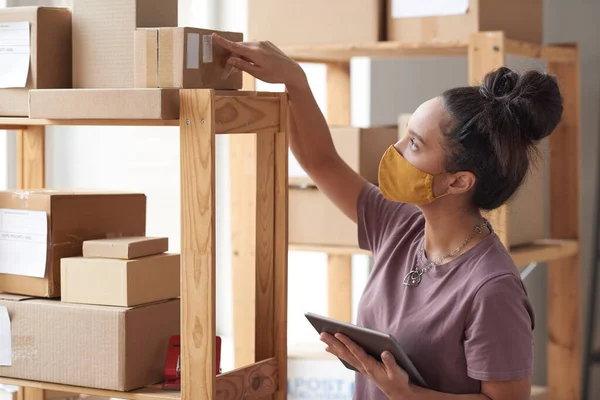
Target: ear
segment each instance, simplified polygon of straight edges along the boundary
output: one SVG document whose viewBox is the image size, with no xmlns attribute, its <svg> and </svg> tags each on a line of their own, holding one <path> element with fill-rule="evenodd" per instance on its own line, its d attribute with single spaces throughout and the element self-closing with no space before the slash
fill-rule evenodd
<svg viewBox="0 0 600 400">
<path fill-rule="evenodd" d="M 448 192 L 452 194 L 460 194 L 465 193 L 471 190 L 474 186 L 476 182 L 476 178 L 474 174 L 470 172 L 461 171 L 450 175 L 448 185 Z"/>
</svg>

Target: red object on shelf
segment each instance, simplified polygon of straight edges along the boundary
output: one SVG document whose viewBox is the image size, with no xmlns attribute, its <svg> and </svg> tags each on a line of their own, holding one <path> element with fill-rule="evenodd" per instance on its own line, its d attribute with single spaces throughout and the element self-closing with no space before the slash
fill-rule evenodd
<svg viewBox="0 0 600 400">
<path fill-rule="evenodd" d="M 180 335 L 175 335 L 170 338 L 166 362 L 164 370 L 165 378 L 163 385 L 163 389 L 177 391 L 181 390 L 181 369 L 180 364 L 181 356 Z M 221 372 L 220 364 L 221 358 L 221 339 L 218 335 L 216 338 L 216 373 L 218 376 Z"/>
</svg>

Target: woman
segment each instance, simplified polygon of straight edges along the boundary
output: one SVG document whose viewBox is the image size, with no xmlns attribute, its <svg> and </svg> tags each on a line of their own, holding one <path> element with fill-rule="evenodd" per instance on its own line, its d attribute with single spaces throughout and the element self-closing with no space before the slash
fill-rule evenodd
<svg viewBox="0 0 600 400">
<path fill-rule="evenodd" d="M 532 372 L 534 314 L 526 292 L 512 259 L 489 224 L 482 218 L 481 211 L 495 209 L 508 201 L 522 183 L 527 173 L 535 144 L 554 130 L 562 116 L 562 99 L 555 78 L 533 70 L 521 76 L 505 67 L 489 73 L 480 86 L 454 88 L 422 104 L 410 118 L 407 135 L 389 148 L 380 161 L 379 188 L 367 182 L 347 165 L 336 153 L 327 124 L 315 101 L 301 67 L 270 43 L 233 43 L 216 36 L 215 40 L 233 53 L 229 64 L 267 82 L 285 84 L 289 95 L 290 109 L 290 147 L 298 161 L 322 192 L 358 225 L 358 237 L 361 248 L 373 251 L 374 265 L 359 306 L 358 324 L 392 334 L 397 338 L 428 384 L 429 389 L 413 386 L 390 354 L 384 353 L 381 364 L 344 336 L 321 335 L 328 351 L 355 366 L 361 372 L 356 375 L 355 394 L 356 399 L 447 400 L 524 400 L 529 398 Z"/>
</svg>

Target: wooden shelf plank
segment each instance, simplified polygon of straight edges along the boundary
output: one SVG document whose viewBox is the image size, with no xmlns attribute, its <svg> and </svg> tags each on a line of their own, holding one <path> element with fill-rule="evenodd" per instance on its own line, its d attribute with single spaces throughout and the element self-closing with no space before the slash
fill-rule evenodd
<svg viewBox="0 0 600 400">
<path fill-rule="evenodd" d="M 414 57 L 445 57 L 468 56 L 468 42 L 449 41 L 445 42 L 405 43 L 385 41 L 365 44 L 298 45 L 281 47 L 284 52 L 299 62 L 314 62 L 318 63 L 335 62 L 347 62 L 354 57 L 389 58 Z M 533 58 L 539 58 L 557 62 L 570 62 L 576 58 L 576 52 L 573 48 L 565 46 L 551 46 L 512 40 L 506 40 L 505 54 Z"/>
<path fill-rule="evenodd" d="M 562 240 L 542 239 L 529 244 L 518 246 L 511 249 L 510 253 L 517 266 L 521 267 L 533 262 L 543 262 L 555 260 L 567 257 L 576 254 L 579 250 L 579 243 L 575 240 Z M 293 244 L 289 244 L 289 251 L 310 252 L 320 252 L 338 255 L 350 255 L 357 254 L 370 255 L 371 253 L 356 247 L 346 246 L 348 247 L 338 246 Z"/>
<path fill-rule="evenodd" d="M 216 386 L 217 398 L 221 400 L 232 400 L 243 399 L 245 395 L 250 399 L 260 398 L 276 392 L 277 386 L 278 365 L 275 357 L 216 376 Z M 180 391 L 164 391 L 160 385 L 155 385 L 137 390 L 125 392 L 81 387 L 59 384 L 0 377 L 0 384 L 80 394 L 132 400 L 180 400 L 182 396 Z"/>
</svg>

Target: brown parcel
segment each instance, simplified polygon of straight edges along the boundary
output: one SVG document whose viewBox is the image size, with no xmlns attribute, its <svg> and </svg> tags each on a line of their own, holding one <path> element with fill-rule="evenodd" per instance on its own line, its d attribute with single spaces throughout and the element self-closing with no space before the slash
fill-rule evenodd
<svg viewBox="0 0 600 400">
<path fill-rule="evenodd" d="M 178 0 L 75 0 L 73 7 L 73 84 L 75 88 L 134 88 L 134 33 L 136 28 L 143 27 L 176 27 L 178 23 Z"/>
<path fill-rule="evenodd" d="M 521 187 L 514 196 L 507 204 L 508 228 L 505 232 L 502 227 L 494 226 L 498 234 L 506 234 L 508 239 L 507 246 L 516 246 L 532 242 L 546 237 L 544 202 L 545 197 L 544 186 L 544 175 L 545 177 L 543 158 L 531 164 L 530 171 Z M 410 118 L 410 114 L 401 114 L 398 119 L 399 139 L 408 133 L 407 125 Z M 542 142 L 539 149 L 542 154 L 546 142 Z"/>
<path fill-rule="evenodd" d="M 0 376 L 109 390 L 126 391 L 163 381 L 164 365 L 170 336 L 180 334 L 180 303 L 178 299 L 132 308 L 67 304 L 54 300 L 36 299 L 0 294 L 0 306 L 7 307 L 11 321 L 12 343 L 12 366 L 0 366 Z"/>
<path fill-rule="evenodd" d="M 90 258 L 103 258 L 126 259 L 133 259 L 153 255 L 160 254 L 168 251 L 169 242 L 167 237 L 123 237 L 119 238 L 110 238 L 84 241 L 83 246 L 83 257 Z"/>
<path fill-rule="evenodd" d="M 257 40 L 268 40 L 279 46 L 284 45 L 315 44 L 343 44 L 372 43 L 384 39 L 383 10 L 383 0 L 305 0 L 301 1 L 263 0 L 250 0 L 248 4 L 248 39 L 252 41 Z"/>
<path fill-rule="evenodd" d="M 398 127 L 375 127 L 371 128 L 337 127 L 330 127 L 331 133 L 335 148 L 342 159 L 355 171 L 368 181 L 376 184 L 378 181 L 378 169 L 381 158 L 388 147 L 397 141 Z M 290 184 L 312 184 L 312 180 L 308 177 L 297 178 L 291 177 Z"/>
<path fill-rule="evenodd" d="M 26 88 L 14 88 L 0 89 L 0 116 L 28 116 L 28 89 L 43 88 L 70 88 L 72 84 L 71 31 L 71 11 L 66 8 L 40 7 L 10 7 L 0 9 L 0 23 L 7 22 L 22 22 L 26 21 L 30 23 L 30 62 Z"/>
<path fill-rule="evenodd" d="M 469 0 L 469 7 L 466 14 L 458 15 L 402 18 L 394 18 L 392 12 L 393 2 L 399 0 L 389 0 L 387 17 L 388 40 L 406 43 L 433 42 L 450 42 L 455 41 L 468 42 L 473 33 L 489 31 L 504 31 L 507 37 L 514 40 L 519 40 L 537 43 L 541 43 L 543 38 L 543 0 Z"/>
<path fill-rule="evenodd" d="M 179 118 L 179 91 L 175 89 L 135 89 L 106 89 L 32 90 L 30 94 L 30 118 L 65 119 L 127 119 L 142 120 L 146 119 L 159 120 L 173 120 Z"/>
<path fill-rule="evenodd" d="M 81 257 L 65 258 L 61 259 L 61 302 L 74 303 L 119 306 L 132 306 L 179 297 L 180 293 L 180 256 L 176 254 L 162 254 L 130 260 L 123 260 L 103 258 L 85 258 Z"/>
<path fill-rule="evenodd" d="M 18 192 L 4 191 L 0 192 L 0 208 L 39 211 L 45 211 L 48 217 L 48 249 L 45 278 L 39 278 L 6 274 L 0 274 L 0 292 L 4 292 L 44 297 L 60 297 L 60 258 L 82 256 L 82 244 L 84 240 L 124 236 L 144 236 L 146 227 L 146 196 L 142 194 L 94 191 L 64 192 L 49 190 L 32 190 Z"/>
<path fill-rule="evenodd" d="M 217 31 L 184 27 L 176 28 L 138 29 L 135 33 L 135 87 L 164 88 L 209 88 L 225 90 L 236 90 L 242 88 L 242 72 L 227 65 L 226 60 L 230 53 L 222 47 L 212 41 L 211 34 L 215 32 L 229 40 L 239 42 L 243 40 L 243 33 Z"/>
</svg>

